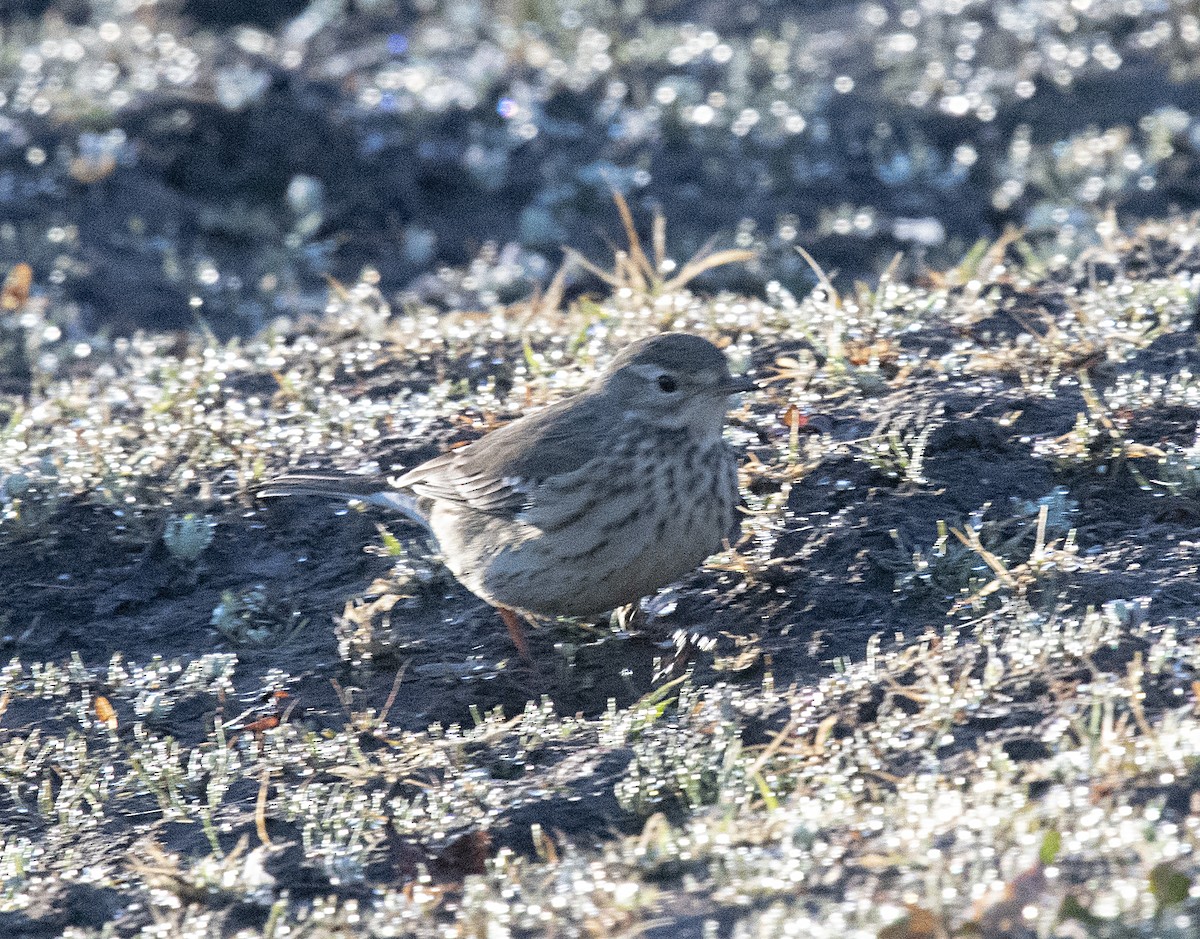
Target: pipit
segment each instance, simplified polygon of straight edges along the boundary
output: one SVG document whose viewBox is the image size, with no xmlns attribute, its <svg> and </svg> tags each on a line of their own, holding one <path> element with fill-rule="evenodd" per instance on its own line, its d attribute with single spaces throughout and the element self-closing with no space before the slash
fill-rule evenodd
<svg viewBox="0 0 1200 939">
<path fill-rule="evenodd" d="M 736 537 L 738 494 L 736 460 L 721 436 L 731 395 L 754 387 L 749 379 L 731 376 L 726 356 L 709 341 L 689 334 L 668 333 L 633 343 L 616 356 L 604 374 L 581 393 L 521 418 L 465 446 L 429 460 L 389 482 L 390 488 L 354 492 L 346 483 L 364 478 L 290 475 L 268 483 L 260 495 L 322 494 L 354 499 L 403 512 L 434 534 L 450 572 L 471 592 L 498 609 L 520 654 L 529 656 L 518 614 L 590 616 L 631 604 L 680 578 Z"/>
</svg>

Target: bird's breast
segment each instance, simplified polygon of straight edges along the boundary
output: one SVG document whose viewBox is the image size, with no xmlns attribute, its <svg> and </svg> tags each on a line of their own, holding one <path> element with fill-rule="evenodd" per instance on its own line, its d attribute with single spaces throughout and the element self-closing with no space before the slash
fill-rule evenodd
<svg viewBox="0 0 1200 939">
<path fill-rule="evenodd" d="M 460 551 L 460 569 L 454 572 L 476 593 L 495 603 L 544 614 L 592 615 L 635 601 L 682 577 L 719 549 L 732 530 L 736 501 L 736 465 L 722 441 L 692 445 L 675 434 L 660 434 L 618 447 L 577 471 L 547 481 L 540 486 L 530 509 L 507 524 L 487 523 L 478 531 L 472 550 Z"/>
</svg>

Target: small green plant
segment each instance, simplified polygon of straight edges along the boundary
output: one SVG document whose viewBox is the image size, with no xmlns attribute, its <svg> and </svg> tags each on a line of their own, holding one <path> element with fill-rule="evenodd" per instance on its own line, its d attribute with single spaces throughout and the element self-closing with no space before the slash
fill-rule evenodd
<svg viewBox="0 0 1200 939">
<path fill-rule="evenodd" d="M 262 584 L 241 592 L 227 591 L 223 592 L 221 601 L 212 613 L 210 624 L 235 645 L 261 645 L 278 642 L 302 630 L 308 624 L 308 619 L 288 605 L 271 599 Z"/>
<path fill-rule="evenodd" d="M 36 477 L 22 473 L 12 473 L 0 479 L 0 524 L 11 533 L 10 537 L 25 539 L 38 539 L 48 536 L 48 528 L 59 507 L 61 497 L 57 488 L 57 472 L 53 465 L 43 460 L 42 472 Z"/>
<path fill-rule="evenodd" d="M 870 436 L 856 445 L 862 459 L 884 476 L 897 482 L 912 485 L 923 485 L 929 482 L 925 474 L 925 455 L 931 435 L 945 423 L 943 407 L 939 404 L 933 411 L 925 410 L 897 415 L 889 415 L 880 422 Z"/>
<path fill-rule="evenodd" d="M 1033 448 L 1034 455 L 1051 461 L 1060 472 L 1081 469 L 1093 469 L 1098 473 L 1112 476 L 1126 467 L 1143 488 L 1149 488 L 1149 483 L 1133 461 L 1164 457 L 1164 451 L 1129 439 L 1121 423 L 1101 397 L 1095 392 L 1085 372 L 1079 373 L 1080 388 L 1087 410 L 1078 414 L 1073 429 L 1062 436 L 1036 441 Z"/>
<path fill-rule="evenodd" d="M 1058 574 L 1084 568 L 1088 562 L 1080 558 L 1074 530 L 1068 530 L 1063 537 L 1047 540 L 1050 504 L 1042 502 L 1039 507 L 1037 519 L 1030 525 L 1027 521 L 1022 524 L 1016 535 L 1004 542 L 1005 554 L 1001 554 L 985 545 L 976 526 L 968 526 L 965 530 L 953 529 L 952 533 L 960 542 L 977 554 L 991 572 L 992 580 L 958 602 L 957 608 L 969 607 L 977 609 L 988 596 L 999 591 L 1024 599 L 1045 582 L 1053 584 Z M 1033 548 L 1024 560 L 1014 563 L 1018 546 L 1027 539 L 1032 527 L 1034 538 Z"/>
<path fill-rule="evenodd" d="M 955 526 L 938 519 L 935 539 L 927 548 L 896 528 L 890 532 L 896 550 L 882 552 L 874 557 L 875 562 L 894 574 L 896 592 L 911 599 L 937 598 L 978 608 L 984 599 L 1000 590 L 1022 595 L 1050 572 L 1081 566 L 1070 517 L 1078 508 L 1065 487 L 1058 487 L 1045 497 L 1013 504 L 1017 514 L 1007 519 L 987 520 L 988 504 L 972 514 L 966 524 Z"/>
<path fill-rule="evenodd" d="M 937 520 L 935 541 L 928 546 L 922 546 L 896 528 L 889 532 L 896 549 L 895 553 L 888 552 L 875 557 L 876 562 L 894 573 L 896 591 L 904 596 L 918 599 L 928 597 L 948 599 L 958 596 L 965 591 L 983 586 L 982 566 L 977 554 L 952 536 L 950 527 L 945 520 Z"/>
<path fill-rule="evenodd" d="M 628 811 L 648 815 L 672 803 L 690 807 L 719 804 L 731 806 L 748 804 L 756 791 L 746 769 L 752 762 L 743 746 L 736 705 L 737 693 L 722 683 L 702 691 L 691 688 L 687 681 L 675 681 L 664 686 L 623 714 L 624 731 L 632 738 L 633 762 L 614 790 L 618 802 Z M 673 700 L 666 696 L 678 686 L 678 698 L 671 713 L 665 713 Z"/>
<path fill-rule="evenodd" d="M 1176 495 L 1193 495 L 1200 491 L 1200 433 L 1194 442 L 1187 448 L 1172 444 L 1166 447 L 1153 476 L 1152 483 Z"/>
<path fill-rule="evenodd" d="M 173 516 L 168 520 L 163 533 L 163 541 L 169 553 L 175 560 L 186 563 L 194 563 L 213 541 L 216 522 L 208 515 L 198 516 L 193 513 L 188 513 L 182 516 Z"/>
<path fill-rule="evenodd" d="M 1026 500 L 1022 502 L 1015 502 L 1015 506 L 1024 517 L 1038 517 L 1044 505 L 1046 509 L 1046 532 L 1054 534 L 1067 534 L 1071 528 L 1071 518 L 1079 511 L 1079 503 L 1069 497 L 1069 489 L 1063 485 L 1053 488 L 1051 493 L 1036 500 Z"/>
</svg>

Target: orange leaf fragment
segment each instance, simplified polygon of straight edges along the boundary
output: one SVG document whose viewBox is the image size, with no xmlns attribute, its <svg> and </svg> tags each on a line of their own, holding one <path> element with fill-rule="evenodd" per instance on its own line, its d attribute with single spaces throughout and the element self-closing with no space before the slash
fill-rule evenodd
<svg viewBox="0 0 1200 939">
<path fill-rule="evenodd" d="M 279 726 L 280 722 L 279 716 L 275 715 L 270 715 L 249 723 L 242 729 L 252 733 L 259 733 Z"/>
<path fill-rule="evenodd" d="M 21 309 L 29 298 L 33 280 L 33 271 L 29 264 L 22 262 L 12 267 L 0 288 L 0 309 L 7 311 L 15 311 Z"/>
<path fill-rule="evenodd" d="M 879 939 L 938 939 L 945 934 L 935 914 L 924 908 L 909 904 L 907 916 L 883 928 L 879 934 Z"/>
<path fill-rule="evenodd" d="M 98 720 L 106 725 L 113 730 L 117 729 L 118 721 L 116 711 L 108 699 L 102 695 L 98 695 L 95 700 L 94 705 L 94 711 Z"/>
<path fill-rule="evenodd" d="M 807 425 L 809 421 L 808 416 L 802 413 L 800 409 L 794 404 L 789 404 L 786 409 L 779 413 L 779 419 L 781 423 L 793 430 L 797 430 Z"/>
</svg>

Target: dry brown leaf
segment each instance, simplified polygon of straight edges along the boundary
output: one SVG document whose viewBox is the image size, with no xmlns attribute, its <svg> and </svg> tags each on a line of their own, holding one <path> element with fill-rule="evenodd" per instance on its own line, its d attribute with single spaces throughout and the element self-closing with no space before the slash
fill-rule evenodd
<svg viewBox="0 0 1200 939">
<path fill-rule="evenodd" d="M 106 725 L 112 730 L 116 730 L 118 726 L 118 720 L 117 713 L 108 699 L 102 695 L 98 695 L 95 700 L 94 705 L 94 711 L 98 720 Z"/>
<path fill-rule="evenodd" d="M 0 309 L 7 311 L 16 311 L 22 309 L 29 297 L 33 280 L 33 271 L 29 264 L 22 262 L 13 266 L 0 289 Z"/>
</svg>

